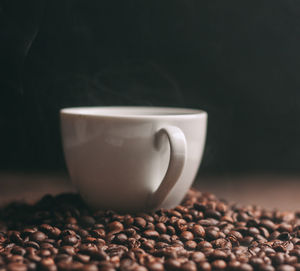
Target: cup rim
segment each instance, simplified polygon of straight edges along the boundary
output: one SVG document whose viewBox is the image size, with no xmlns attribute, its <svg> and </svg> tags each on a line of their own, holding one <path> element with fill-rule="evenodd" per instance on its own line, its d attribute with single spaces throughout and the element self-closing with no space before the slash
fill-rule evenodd
<svg viewBox="0 0 300 271">
<path fill-rule="evenodd" d="M 198 109 L 185 108 L 175 107 L 166 107 L 144 106 L 85 106 L 83 107 L 74 107 L 62 108 L 60 111 L 60 115 L 76 116 L 87 117 L 93 117 L 100 118 L 98 117 L 113 118 L 127 118 L 134 119 L 157 118 L 184 118 L 205 117 L 208 115 L 205 111 Z M 136 114 L 141 111 L 143 113 Z"/>
</svg>

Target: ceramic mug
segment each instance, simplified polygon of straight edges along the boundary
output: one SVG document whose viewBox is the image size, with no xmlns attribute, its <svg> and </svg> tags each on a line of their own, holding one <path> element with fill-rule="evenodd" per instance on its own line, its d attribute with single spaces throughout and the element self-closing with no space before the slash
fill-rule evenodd
<svg viewBox="0 0 300 271">
<path fill-rule="evenodd" d="M 60 111 L 63 146 L 66 161 L 71 180 L 83 198 L 92 208 L 111 209 L 121 212 L 134 212 L 174 207 L 180 203 L 193 182 L 200 164 L 205 144 L 207 116 L 206 112 L 200 110 L 177 108 L 147 107 L 79 107 L 75 108 L 65 108 Z"/>
</svg>

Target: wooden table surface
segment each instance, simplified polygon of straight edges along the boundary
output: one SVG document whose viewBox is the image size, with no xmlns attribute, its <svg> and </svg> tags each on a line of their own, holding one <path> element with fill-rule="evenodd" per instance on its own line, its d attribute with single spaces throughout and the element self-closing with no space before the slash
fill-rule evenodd
<svg viewBox="0 0 300 271">
<path fill-rule="evenodd" d="M 236 202 L 242 204 L 254 204 L 263 206 L 268 209 L 291 210 L 300 210 L 300 176 L 257 175 L 243 175 L 239 176 L 200 176 L 194 181 L 194 186 L 202 191 L 214 193 L 219 197 L 225 199 L 230 202 Z M 62 173 L 26 173 L 0 172 L 0 204 L 2 205 L 10 202 L 14 200 L 19 200 L 34 201 L 46 194 L 56 194 L 64 192 L 76 192 L 71 184 L 67 175 Z"/>
</svg>

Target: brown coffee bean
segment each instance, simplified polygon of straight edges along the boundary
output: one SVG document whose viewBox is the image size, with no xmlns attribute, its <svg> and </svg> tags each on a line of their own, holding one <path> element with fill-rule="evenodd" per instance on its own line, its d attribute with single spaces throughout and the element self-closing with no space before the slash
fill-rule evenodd
<svg viewBox="0 0 300 271">
<path fill-rule="evenodd" d="M 76 236 L 74 235 L 66 235 L 68 236 L 64 236 L 62 239 L 62 244 L 65 245 L 76 245 L 78 242 L 78 240 Z"/>
<path fill-rule="evenodd" d="M 162 209 L 152 213 L 142 213 L 135 215 L 122 215 L 112 211 L 97 211 L 93 213 L 83 204 L 78 196 L 68 194 L 55 197 L 47 197 L 36 205 L 26 207 L 27 204 L 3 207 L 0 211 L 0 271 L 24 269 L 28 271 L 87 270 L 122 271 L 171 270 L 179 271 L 190 270 L 222 270 L 251 271 L 300 270 L 300 215 L 292 212 L 268 211 L 258 206 L 248 206 L 228 205 L 209 193 L 202 193 L 196 190 L 190 190 L 182 204 L 171 210 Z"/>
<path fill-rule="evenodd" d="M 143 232 L 143 234 L 146 238 L 157 239 L 159 237 L 159 233 L 157 231 L 151 230 L 147 230 Z"/>
<path fill-rule="evenodd" d="M 195 241 L 191 240 L 188 241 L 187 240 L 184 244 L 184 247 L 188 250 L 195 250 L 197 246 L 197 243 Z"/>
<path fill-rule="evenodd" d="M 264 264 L 259 267 L 259 271 L 275 271 L 275 269 L 272 265 L 266 264 Z"/>
<path fill-rule="evenodd" d="M 165 261 L 164 266 L 167 271 L 171 271 L 175 270 L 173 271 L 179 270 L 179 269 L 181 265 L 181 264 L 178 260 L 174 259 L 169 259 Z"/>
<path fill-rule="evenodd" d="M 276 265 L 282 265 L 284 263 L 285 259 L 284 253 L 280 252 L 278 254 L 277 252 L 274 256 L 270 256 L 271 259 L 273 264 Z"/>
<path fill-rule="evenodd" d="M 195 263 L 192 261 L 186 261 L 188 262 L 184 262 L 181 266 L 181 270 L 184 271 L 197 271 L 197 267 Z"/>
<path fill-rule="evenodd" d="M 183 241 L 187 241 L 195 239 L 194 238 L 194 236 L 192 232 L 188 231 L 183 231 L 185 232 L 182 232 L 180 236 Z"/>
<path fill-rule="evenodd" d="M 89 255 L 81 254 L 77 253 L 74 257 L 73 256 L 74 260 L 84 263 L 88 263 L 90 261 L 90 257 Z"/>
<path fill-rule="evenodd" d="M 205 235 L 205 230 L 201 225 L 195 224 L 193 227 L 192 231 L 195 236 L 198 237 L 204 237 Z"/>
<path fill-rule="evenodd" d="M 49 250 L 45 249 L 41 249 L 39 252 L 39 256 L 44 257 L 50 257 L 51 256 L 51 252 Z"/>
<path fill-rule="evenodd" d="M 263 219 L 260 224 L 261 226 L 266 228 L 267 229 L 271 231 L 274 231 L 276 229 L 276 225 L 271 220 L 267 219 Z"/>
<path fill-rule="evenodd" d="M 161 234 L 158 239 L 158 241 L 164 242 L 169 244 L 170 242 L 171 244 L 171 236 L 166 234 Z"/>
<path fill-rule="evenodd" d="M 106 235 L 106 233 L 104 229 L 102 228 L 98 229 L 94 229 L 91 231 L 91 235 L 96 238 L 99 238 L 104 239 Z M 83 237 L 87 237 L 88 235 L 88 231 L 86 236 Z"/>
<path fill-rule="evenodd" d="M 46 239 L 47 237 L 47 235 L 40 231 L 35 231 L 37 232 L 32 233 L 29 237 L 31 241 L 38 242 L 40 242 Z"/>
<path fill-rule="evenodd" d="M 212 248 L 213 247 L 211 243 L 206 241 L 202 241 L 198 243 L 197 248 L 199 250 L 207 248 Z"/>
<path fill-rule="evenodd" d="M 164 269 L 164 267 L 162 263 L 158 262 L 149 262 L 151 263 L 147 264 L 147 267 L 149 271 L 163 271 Z"/>
<path fill-rule="evenodd" d="M 118 221 L 115 221 L 111 222 L 109 225 L 108 223 L 108 228 L 111 233 L 116 233 L 120 232 L 124 230 L 124 228 L 123 224 Z"/>
<path fill-rule="evenodd" d="M 148 271 L 146 267 L 139 265 L 140 266 L 135 266 L 133 269 L 133 271 Z"/>
<path fill-rule="evenodd" d="M 295 271 L 296 270 L 294 266 L 284 264 L 279 266 L 278 266 L 277 270 L 280 271 Z"/>
<path fill-rule="evenodd" d="M 198 269 L 202 271 L 211 271 L 212 269 L 211 264 L 208 262 L 202 262 L 204 263 L 199 263 L 198 265 Z"/>
<path fill-rule="evenodd" d="M 193 252 L 190 257 L 191 260 L 197 263 L 200 262 L 202 262 L 206 260 L 206 258 L 204 254 L 205 253 L 203 253 L 199 251 L 195 252 Z"/>
<path fill-rule="evenodd" d="M 167 228 L 164 223 L 157 223 L 155 227 L 156 231 L 160 233 L 161 234 L 165 234 L 167 232 Z"/>
<path fill-rule="evenodd" d="M 54 262 L 58 262 L 62 261 L 67 262 L 71 262 L 72 260 L 72 256 L 69 256 L 71 255 L 61 253 L 61 254 L 56 255 L 54 260 L 56 261 Z"/>
<path fill-rule="evenodd" d="M 224 260 L 228 258 L 228 256 L 224 251 L 219 249 L 215 249 L 210 255 L 211 258 L 214 259 L 222 259 Z"/>
<path fill-rule="evenodd" d="M 264 264 L 264 262 L 263 258 L 256 257 L 252 257 L 249 261 L 249 262 L 253 267 L 258 268 L 260 268 L 258 267 Z"/>
<path fill-rule="evenodd" d="M 140 228 L 143 229 L 146 227 L 147 223 L 147 222 L 144 218 L 140 217 L 136 217 L 135 219 L 134 217 L 134 225 L 135 225 Z"/>
<path fill-rule="evenodd" d="M 227 265 L 225 261 L 223 260 L 214 260 L 211 264 L 213 269 L 216 270 L 223 270 L 225 269 Z"/>
<path fill-rule="evenodd" d="M 9 263 L 7 266 L 7 271 L 27 271 L 27 268 L 25 264 L 19 263 Z"/>
<path fill-rule="evenodd" d="M 249 264 L 245 263 L 243 263 L 239 266 L 239 270 L 242 271 L 253 271 L 253 267 Z"/>
<path fill-rule="evenodd" d="M 218 238 L 219 238 L 219 232 L 213 229 L 207 229 L 206 232 L 206 236 L 209 241 L 214 240 Z"/>
</svg>

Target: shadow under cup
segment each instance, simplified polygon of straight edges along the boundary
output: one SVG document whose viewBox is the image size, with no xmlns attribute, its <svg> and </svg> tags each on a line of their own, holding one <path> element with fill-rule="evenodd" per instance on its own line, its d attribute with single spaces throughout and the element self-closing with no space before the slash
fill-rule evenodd
<svg viewBox="0 0 300 271">
<path fill-rule="evenodd" d="M 191 109 L 150 107 L 80 107 L 62 109 L 60 113 L 61 117 L 61 128 L 64 152 L 68 170 L 73 183 L 83 198 L 92 208 L 111 209 L 122 212 L 134 212 L 150 210 L 160 208 L 172 208 L 180 203 L 193 182 L 200 164 L 205 143 L 207 115 L 204 111 Z"/>
</svg>

